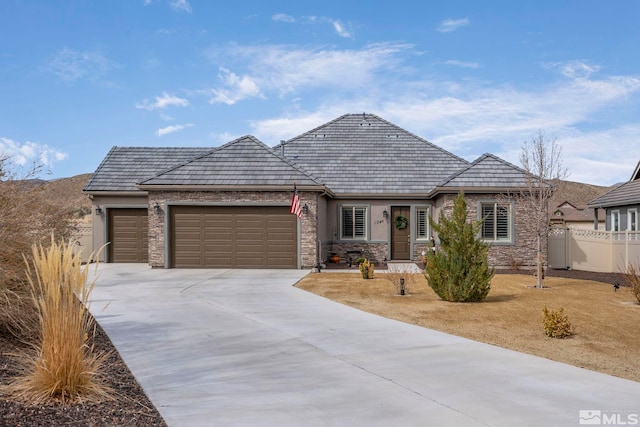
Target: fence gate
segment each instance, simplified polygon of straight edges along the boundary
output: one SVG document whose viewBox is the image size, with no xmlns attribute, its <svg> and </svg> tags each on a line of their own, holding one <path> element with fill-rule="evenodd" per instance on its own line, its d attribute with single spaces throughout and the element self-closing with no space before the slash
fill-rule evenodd
<svg viewBox="0 0 640 427">
<path fill-rule="evenodd" d="M 553 227 L 549 229 L 548 242 L 548 267 L 555 269 L 566 269 L 570 267 L 569 262 L 570 262 L 568 254 L 569 242 L 568 243 L 569 235 L 569 229 L 564 227 Z"/>
</svg>

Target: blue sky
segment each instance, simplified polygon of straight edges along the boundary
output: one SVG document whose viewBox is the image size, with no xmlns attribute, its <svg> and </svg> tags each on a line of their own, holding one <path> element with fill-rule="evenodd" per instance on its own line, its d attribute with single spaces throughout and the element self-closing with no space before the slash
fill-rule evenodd
<svg viewBox="0 0 640 427">
<path fill-rule="evenodd" d="M 604 185 L 628 180 L 640 158 L 640 2 L 632 0 L 500 1 L 304 1 L 114 0 L 105 1 L 3 0 L 0 4 L 0 153 L 11 155 L 15 164 L 41 160 L 52 173 L 44 178 L 66 177 L 94 171 L 111 146 L 218 146 L 247 133 L 272 146 L 346 113 L 374 113 L 470 161 L 489 151 L 517 165 L 522 144 L 541 131 L 561 144 L 569 180 Z"/>
</svg>

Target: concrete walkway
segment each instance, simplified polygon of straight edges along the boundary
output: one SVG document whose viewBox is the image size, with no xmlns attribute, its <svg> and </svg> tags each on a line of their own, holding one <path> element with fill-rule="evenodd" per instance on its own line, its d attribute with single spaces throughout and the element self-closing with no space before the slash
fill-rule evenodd
<svg viewBox="0 0 640 427">
<path fill-rule="evenodd" d="M 640 384 L 367 314 L 291 286 L 308 272 L 291 270 L 153 270 L 144 265 L 102 264 L 90 308 L 154 404 L 170 426 L 577 426 L 580 420 L 625 425 L 640 414 Z"/>
</svg>

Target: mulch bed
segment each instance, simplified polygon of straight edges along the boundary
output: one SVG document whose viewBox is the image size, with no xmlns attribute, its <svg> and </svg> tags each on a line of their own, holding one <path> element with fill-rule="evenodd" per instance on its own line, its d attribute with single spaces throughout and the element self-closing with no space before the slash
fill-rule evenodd
<svg viewBox="0 0 640 427">
<path fill-rule="evenodd" d="M 30 405 L 12 400 L 0 394 L 0 425 L 24 427 L 41 426 L 89 426 L 93 427 L 110 426 L 166 426 L 165 422 L 143 391 L 103 330 L 98 325 L 94 342 L 96 352 L 112 352 L 104 365 L 102 372 L 106 384 L 112 389 L 115 400 L 106 400 L 99 403 L 89 403 Z M 9 355 L 26 351 L 28 347 L 13 337 L 0 331 L 0 385 L 6 385 L 19 371 L 15 357 Z"/>
</svg>

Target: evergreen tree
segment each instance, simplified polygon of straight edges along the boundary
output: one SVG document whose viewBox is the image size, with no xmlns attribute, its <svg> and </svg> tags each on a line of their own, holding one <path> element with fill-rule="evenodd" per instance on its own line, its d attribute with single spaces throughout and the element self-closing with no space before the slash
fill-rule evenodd
<svg viewBox="0 0 640 427">
<path fill-rule="evenodd" d="M 483 221 L 467 221 L 467 204 L 461 191 L 454 202 L 452 218 L 446 218 L 442 211 L 438 223 L 430 219 L 431 228 L 437 232 L 440 240 L 440 248 L 436 251 L 429 251 L 427 258 L 427 266 L 425 274 L 429 284 L 439 297 L 446 301 L 459 302 L 474 302 L 483 300 L 487 295 L 490 289 L 490 282 L 494 274 L 493 268 L 488 268 L 488 255 L 489 245 L 480 239 L 479 234 Z"/>
</svg>

